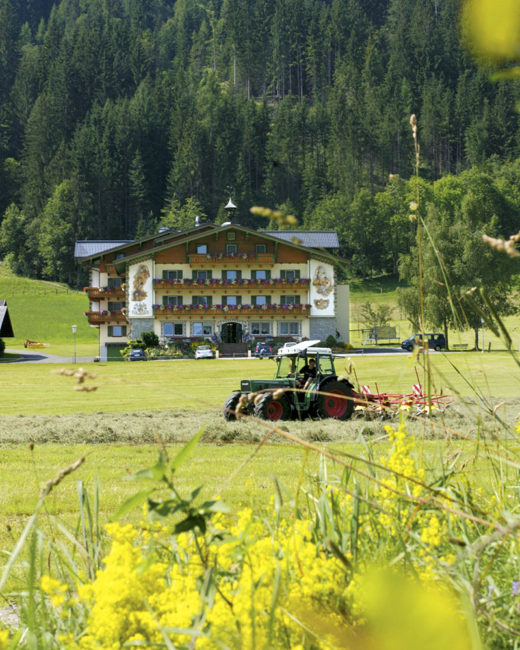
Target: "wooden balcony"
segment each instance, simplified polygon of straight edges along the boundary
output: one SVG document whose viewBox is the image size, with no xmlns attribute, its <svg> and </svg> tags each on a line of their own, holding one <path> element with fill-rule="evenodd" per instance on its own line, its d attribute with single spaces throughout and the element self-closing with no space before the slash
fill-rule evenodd
<svg viewBox="0 0 520 650">
<path fill-rule="evenodd" d="M 233 255 L 219 254 L 192 254 L 188 256 L 190 266 L 200 268 L 212 268 L 216 266 L 224 268 L 245 267 L 265 268 L 274 266 L 274 255 L 269 253 L 252 253 L 248 254 L 237 254 Z"/>
<path fill-rule="evenodd" d="M 104 311 L 97 312 L 99 311 L 87 311 L 83 314 L 88 318 L 89 324 L 96 325 L 103 323 L 127 323 L 127 320 L 125 311 Z"/>
<path fill-rule="evenodd" d="M 200 318 L 217 317 L 234 317 L 238 318 L 270 316 L 274 316 L 286 318 L 305 317 L 309 315 L 311 306 L 309 304 L 293 305 L 283 305 L 271 304 L 273 305 L 259 306 L 252 305 L 232 306 L 214 305 L 210 306 L 200 305 L 165 306 L 161 305 L 154 305 L 154 314 L 156 317 L 163 316 L 172 316 L 176 318 L 189 318 L 196 317 Z"/>
<path fill-rule="evenodd" d="M 171 294 L 188 291 L 193 293 L 194 291 L 229 292 L 233 293 L 270 292 L 297 292 L 303 290 L 308 291 L 309 279 L 304 279 L 292 281 L 288 281 L 277 279 L 267 281 L 246 279 L 236 280 L 230 280 L 214 279 L 201 281 L 188 279 L 179 281 L 175 280 L 170 280 L 154 279 L 154 291 L 164 291 Z"/>
<path fill-rule="evenodd" d="M 125 301 L 126 297 L 126 293 L 124 288 L 105 288 L 89 287 L 85 287 L 84 290 L 88 296 L 90 301 L 110 300 Z"/>
</svg>

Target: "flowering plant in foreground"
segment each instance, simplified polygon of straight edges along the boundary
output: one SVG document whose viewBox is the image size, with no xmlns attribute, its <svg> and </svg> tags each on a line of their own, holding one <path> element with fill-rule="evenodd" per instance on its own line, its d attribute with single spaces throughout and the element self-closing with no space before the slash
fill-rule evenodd
<svg viewBox="0 0 520 650">
<path fill-rule="evenodd" d="M 199 503 L 199 490 L 181 498 L 173 481 L 175 470 L 201 434 L 195 437 L 169 465 L 161 455 L 157 465 L 134 476 L 146 486 L 120 508 L 120 517 L 141 503 L 145 516 L 139 525 L 113 523 L 107 526 L 109 549 L 101 565 L 87 579 L 77 572 L 42 573 L 39 580 L 39 648 L 64 648 L 73 650 L 116 649 L 127 647 L 202 648 L 268 648 L 382 650 L 426 648 L 432 650 L 481 648 L 476 620 L 481 620 L 490 647 L 508 647 L 509 634 L 491 621 L 515 630 L 519 592 L 518 542 L 513 523 L 504 521 L 498 500 L 486 514 L 477 502 L 478 492 L 468 485 L 463 493 L 463 477 L 449 474 L 428 484 L 415 444 L 402 423 L 397 430 L 387 427 L 389 443 L 378 461 L 362 462 L 371 469 L 370 480 L 358 464 L 350 464 L 342 479 L 331 478 L 324 469 L 315 479 L 315 490 L 301 495 L 289 512 L 274 500 L 271 514 L 258 514 L 247 508 L 232 514 L 219 499 Z M 0 648 L 30 647 L 16 644 L 5 632 L 0 637 Z"/>
</svg>

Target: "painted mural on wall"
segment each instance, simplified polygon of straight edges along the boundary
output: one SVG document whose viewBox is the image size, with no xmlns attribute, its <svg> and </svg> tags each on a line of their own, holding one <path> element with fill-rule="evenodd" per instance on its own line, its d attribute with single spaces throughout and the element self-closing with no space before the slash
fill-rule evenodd
<svg viewBox="0 0 520 650">
<path fill-rule="evenodd" d="M 311 316 L 334 316 L 334 278 L 333 269 L 331 265 L 318 262 L 313 260 L 311 264 Z"/>
<path fill-rule="evenodd" d="M 147 262 L 131 266 L 129 270 L 129 278 L 130 282 L 129 291 L 129 316 L 134 318 L 139 317 L 149 317 L 153 315 L 152 302 L 153 297 L 151 264 Z"/>
</svg>

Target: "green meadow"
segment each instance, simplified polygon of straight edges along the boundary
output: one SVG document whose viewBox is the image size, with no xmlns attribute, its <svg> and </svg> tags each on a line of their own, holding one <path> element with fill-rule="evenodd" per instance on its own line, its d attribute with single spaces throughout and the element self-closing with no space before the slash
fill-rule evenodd
<svg viewBox="0 0 520 650">
<path fill-rule="evenodd" d="M 247 507 L 268 523 L 275 515 L 287 521 L 316 514 L 316 529 L 329 517 L 328 531 L 339 541 L 358 538 L 359 550 L 370 557 L 392 547 L 392 535 L 377 519 L 379 499 L 390 513 L 396 498 L 383 497 L 380 488 L 390 472 L 399 474 L 402 461 L 420 469 L 422 490 L 431 490 L 427 498 L 407 500 L 418 484 L 397 484 L 403 501 L 395 512 L 406 512 L 411 537 L 404 542 L 418 567 L 427 553 L 440 555 L 436 570 L 446 583 L 445 557 L 455 558 L 450 580 L 482 575 L 476 588 L 489 595 L 488 577 L 498 600 L 481 607 L 475 615 L 491 639 L 487 622 L 498 615 L 510 626 L 511 581 L 518 578 L 517 554 L 502 549 L 502 539 L 491 531 L 493 525 L 506 536 L 519 525 L 514 518 L 520 507 L 518 488 L 519 454 L 516 426 L 520 420 L 520 374 L 515 351 L 506 352 L 498 340 L 492 342 L 491 351 L 407 354 L 353 352 L 337 359 L 337 372 L 348 376 L 356 387 L 367 384 L 377 392 L 407 393 L 419 382 L 433 394 L 449 394 L 449 406 L 435 410 L 431 417 L 412 413 L 405 422 L 410 443 L 389 442 L 390 429 L 399 427 L 399 416 L 392 420 L 366 417 L 345 422 L 326 420 L 269 423 L 247 418 L 227 423 L 221 414 L 225 399 L 246 377 L 271 377 L 276 367 L 271 359 L 174 360 L 139 363 L 15 363 L 9 356 L 0 361 L 0 520 L 0 578 L 7 604 L 27 591 L 28 572 L 66 574 L 72 566 L 93 572 L 97 552 L 102 559 L 110 543 L 102 529 L 140 488 L 130 477 L 146 467 L 145 482 L 156 476 L 159 452 L 169 464 L 198 431 L 201 439 L 173 473 L 180 506 L 187 511 L 194 491 L 201 489 L 194 502 L 221 497 L 234 513 Z M 48 343 L 48 352 L 69 357 L 72 352 L 71 324 L 78 324 L 77 356 L 94 356 L 97 351 L 97 332 L 81 319 L 87 304 L 85 295 L 51 283 L 39 283 L 14 277 L 0 268 L 0 297 L 7 299 L 16 339 L 6 341 L 8 348 L 21 348 L 26 337 Z M 352 314 L 365 302 L 391 302 L 398 323 L 397 288 L 391 281 L 374 281 L 352 288 Z M 323 500 L 331 497 L 330 508 L 335 508 L 330 486 L 359 498 L 359 512 L 366 522 L 370 515 L 380 541 L 358 528 L 357 506 L 343 523 L 340 512 L 333 516 Z M 421 536 L 438 521 L 444 522 L 439 551 Z M 479 552 L 455 555 L 454 541 L 469 548 L 489 548 L 489 559 L 480 566 Z M 143 513 L 140 507 L 124 513 L 123 521 L 138 525 Z M 401 540 L 389 555 L 398 559 L 402 554 Z M 440 503 L 436 492 L 455 501 Z M 7 572 L 11 552 L 16 553 L 16 560 Z M 40 508 L 37 524 L 31 516 Z M 515 320 L 510 329 L 515 338 Z"/>
</svg>

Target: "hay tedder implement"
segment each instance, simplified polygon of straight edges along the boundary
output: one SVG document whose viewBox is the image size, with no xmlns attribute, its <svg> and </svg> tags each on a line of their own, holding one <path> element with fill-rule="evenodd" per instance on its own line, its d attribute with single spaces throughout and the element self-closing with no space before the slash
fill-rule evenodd
<svg viewBox="0 0 520 650">
<path fill-rule="evenodd" d="M 415 415 L 432 415 L 436 412 L 442 412 L 453 400 L 452 396 L 445 394 L 424 394 L 421 384 L 413 384 L 411 393 L 395 394 L 382 392 L 372 392 L 368 385 L 361 386 L 360 392 L 353 390 L 354 406 L 352 418 L 385 419 L 393 417 L 402 412 L 406 412 Z"/>
</svg>

